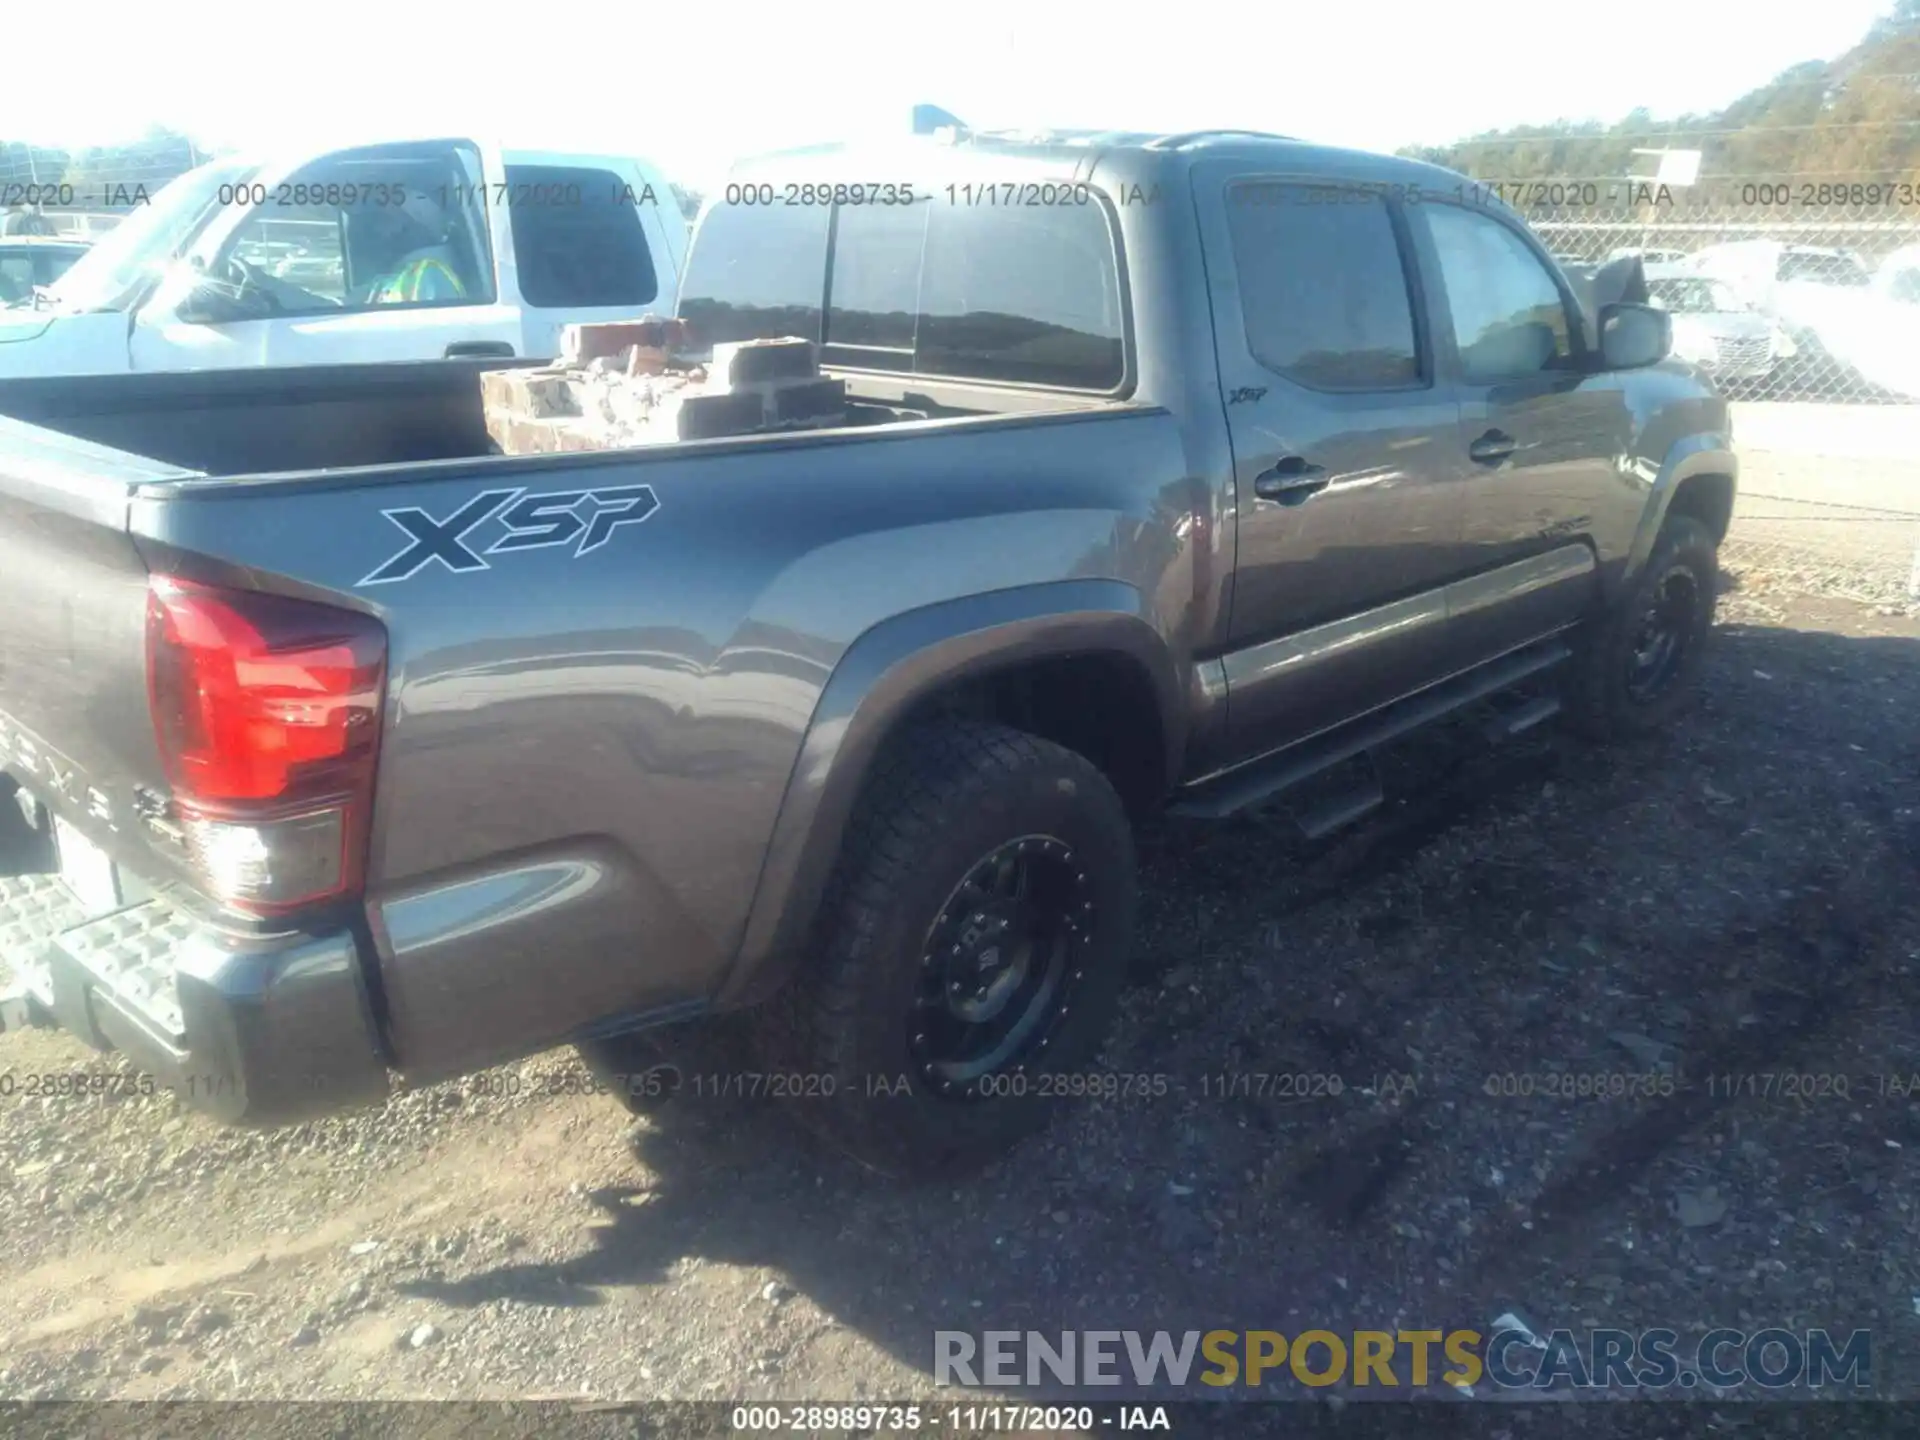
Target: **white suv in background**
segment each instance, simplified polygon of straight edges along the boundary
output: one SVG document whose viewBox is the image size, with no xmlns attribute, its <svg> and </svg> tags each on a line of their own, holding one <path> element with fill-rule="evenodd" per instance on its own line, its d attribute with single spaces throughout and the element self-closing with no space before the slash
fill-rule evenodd
<svg viewBox="0 0 1920 1440">
<path fill-rule="evenodd" d="M 179 176 L 130 214 L 30 304 L 0 312 L 0 378 L 477 357 L 553 357 L 564 324 L 673 313 L 687 247 L 686 221 L 663 175 L 635 157 L 508 149 L 476 141 L 440 139 L 379 144 L 278 159 L 220 159 Z M 432 254 L 435 285 L 390 284 L 412 256 Z"/>
<path fill-rule="evenodd" d="M 1758 240 L 1712 246 L 1695 254 L 1691 269 L 1729 282 L 1748 303 L 1783 326 L 1837 399 L 1870 398 L 1871 387 L 1920 399 L 1920 356 L 1916 356 L 1915 304 L 1898 299 L 1895 292 L 1900 263 L 1880 281 L 1858 254 L 1849 250 Z"/>
<path fill-rule="evenodd" d="M 1751 382 L 1765 379 L 1781 361 L 1795 354 L 1795 345 L 1779 325 L 1748 306 L 1727 282 L 1674 265 L 1646 265 L 1644 271 L 1650 303 L 1670 312 L 1672 328 L 1672 355 L 1696 365 L 1718 380 Z"/>
<path fill-rule="evenodd" d="M 1862 260 L 1847 250 L 1787 244 L 1769 239 L 1712 245 L 1696 252 L 1689 263 L 1696 272 L 1729 282 L 1755 309 L 1783 324 L 1798 339 L 1813 339 L 1826 346 L 1835 327 L 1844 325 L 1869 297 L 1870 275 Z"/>
</svg>

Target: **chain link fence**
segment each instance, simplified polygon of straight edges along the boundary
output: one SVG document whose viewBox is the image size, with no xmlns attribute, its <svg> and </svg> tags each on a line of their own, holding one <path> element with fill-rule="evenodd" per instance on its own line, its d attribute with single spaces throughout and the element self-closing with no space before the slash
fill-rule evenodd
<svg viewBox="0 0 1920 1440">
<path fill-rule="evenodd" d="M 1858 508 L 1825 502 L 1795 500 L 1748 488 L 1753 482 L 1745 479 L 1734 523 L 1720 554 L 1724 571 L 1743 594 L 1756 598 L 1786 594 L 1814 594 L 1869 604 L 1886 613 L 1920 614 L 1920 514 L 1909 511 Z M 1743 468 L 1751 468 L 1751 457 L 1743 460 Z"/>
<path fill-rule="evenodd" d="M 1920 407 L 1737 401 L 1732 406 L 1735 447 L 1740 463 L 1740 483 L 1733 523 L 1721 557 L 1746 590 L 1821 594 L 1920 615 Z"/>
<path fill-rule="evenodd" d="M 1752 598 L 1780 592 L 1831 596 L 1913 613 L 1920 610 L 1920 177 L 1854 181 L 1843 177 L 1786 175 L 1663 189 L 1652 181 L 1476 182 L 1518 210 L 1577 280 L 1630 253 L 1642 257 L 1651 300 L 1673 316 L 1675 353 L 1706 371 L 1731 402 L 1741 469 L 1740 499 L 1722 557 L 1733 583 Z"/>
<path fill-rule="evenodd" d="M 1920 207 L 1920 181 L 1851 183 L 1804 177 L 1780 178 L 1666 192 L 1590 181 L 1562 186 L 1507 186 L 1523 203 L 1537 187 L 1551 203 L 1573 195 L 1592 204 L 1521 205 L 1538 235 L 1577 274 L 1638 251 L 1646 263 L 1651 298 L 1674 314 L 1675 353 L 1709 371 L 1731 399 L 1888 405 L 1920 405 Z M 1631 194 L 1660 194 L 1659 203 L 1632 203 Z"/>
</svg>

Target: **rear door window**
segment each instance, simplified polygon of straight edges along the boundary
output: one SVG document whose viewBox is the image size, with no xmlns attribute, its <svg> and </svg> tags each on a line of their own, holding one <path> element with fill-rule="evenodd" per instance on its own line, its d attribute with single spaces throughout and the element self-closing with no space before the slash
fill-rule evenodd
<svg viewBox="0 0 1920 1440">
<path fill-rule="evenodd" d="M 1229 226 L 1248 346 L 1263 366 L 1310 388 L 1325 391 L 1389 390 L 1419 385 L 1423 377 L 1407 271 L 1398 235 L 1383 196 L 1352 187 L 1266 182 L 1236 185 L 1227 192 Z"/>
<path fill-rule="evenodd" d="M 505 170 L 506 192 L 521 295 L 528 305 L 539 308 L 587 308 L 644 305 L 658 296 L 657 278 L 636 203 L 621 180 L 612 171 L 576 166 L 508 165 Z"/>
</svg>

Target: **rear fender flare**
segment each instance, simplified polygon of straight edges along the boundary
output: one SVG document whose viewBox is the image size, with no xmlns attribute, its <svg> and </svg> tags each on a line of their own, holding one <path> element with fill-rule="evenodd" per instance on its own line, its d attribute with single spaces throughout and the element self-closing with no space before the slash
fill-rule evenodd
<svg viewBox="0 0 1920 1440">
<path fill-rule="evenodd" d="M 955 683 L 1047 656 L 1121 655 L 1140 665 L 1152 683 L 1167 752 L 1165 774 L 1174 775 L 1184 739 L 1184 714 L 1173 656 L 1136 588 L 1114 580 L 1079 580 L 1022 587 L 956 599 L 895 616 L 865 632 L 841 657 L 818 701 L 786 788 L 734 965 L 714 998 L 717 1006 L 730 1008 L 762 1000 L 783 984 L 804 950 L 858 796 L 883 743 L 919 704 Z"/>
</svg>

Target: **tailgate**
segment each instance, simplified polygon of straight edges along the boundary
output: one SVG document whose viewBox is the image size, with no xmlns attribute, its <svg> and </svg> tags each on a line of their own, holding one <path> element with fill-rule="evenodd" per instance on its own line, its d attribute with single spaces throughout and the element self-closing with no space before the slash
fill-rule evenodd
<svg viewBox="0 0 1920 1440">
<path fill-rule="evenodd" d="M 57 873 L 11 874 L 19 864 L 0 865 L 0 1030 L 52 1022 L 91 1045 L 125 1051 L 149 1085 L 155 1077 L 192 1105 L 227 1120 L 273 1125 L 384 1097 L 388 1076 L 368 1020 L 359 953 L 350 930 L 244 932 L 221 926 L 178 899 L 196 880 L 167 807 L 169 787 L 148 700 L 148 574 L 128 524 L 140 486 L 193 477 L 188 473 L 0 417 L 0 764 L 35 802 L 24 807 L 38 828 L 51 833 Z M 41 846 L 27 866 L 42 869 L 50 856 Z"/>
<path fill-rule="evenodd" d="M 142 814 L 166 786 L 148 709 L 145 653 L 146 568 L 128 532 L 129 498 L 141 483 L 181 478 L 184 472 L 0 416 L 0 766 L 53 813 L 62 834 L 80 836 L 133 874 L 159 883 L 185 873 Z"/>
</svg>

